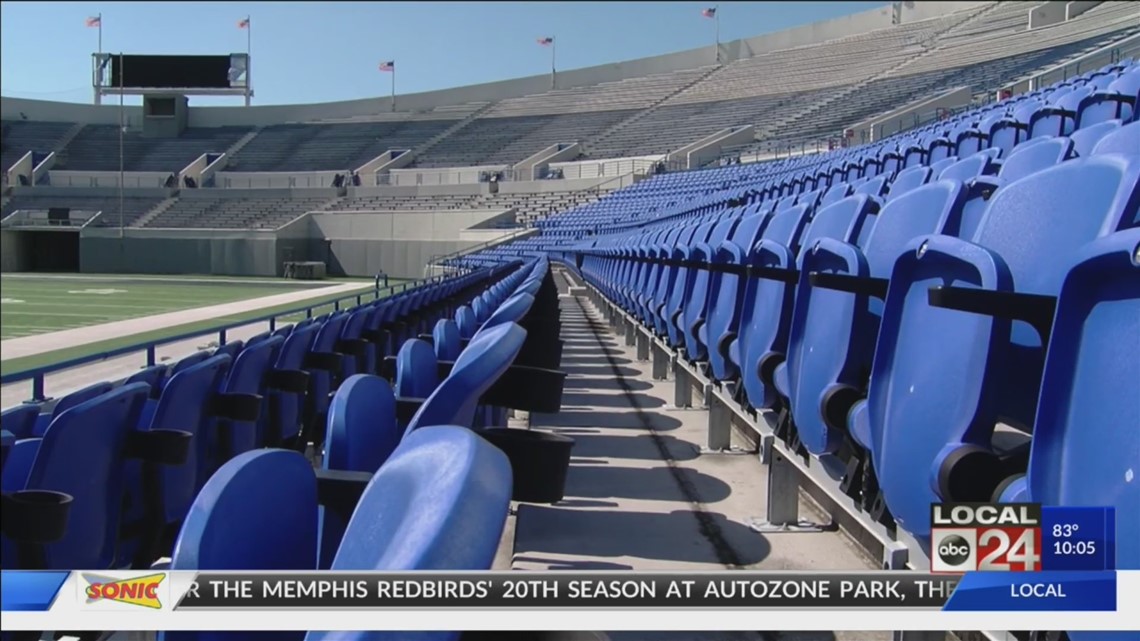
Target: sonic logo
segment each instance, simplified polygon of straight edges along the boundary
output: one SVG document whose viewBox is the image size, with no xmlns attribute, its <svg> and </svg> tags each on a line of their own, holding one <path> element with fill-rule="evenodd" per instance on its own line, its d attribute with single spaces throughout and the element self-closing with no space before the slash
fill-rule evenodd
<svg viewBox="0 0 1140 641">
<path fill-rule="evenodd" d="M 161 609 L 162 605 L 159 596 L 159 587 L 166 575 L 161 573 L 138 577 L 122 578 L 114 578 L 85 574 L 84 578 L 88 584 L 85 589 L 86 603 L 90 604 L 108 601 L 155 609 Z"/>
</svg>

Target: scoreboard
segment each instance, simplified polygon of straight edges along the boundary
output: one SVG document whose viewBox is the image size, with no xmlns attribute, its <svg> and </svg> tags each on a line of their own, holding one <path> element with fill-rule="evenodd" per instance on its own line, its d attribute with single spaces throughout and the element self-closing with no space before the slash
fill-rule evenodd
<svg viewBox="0 0 1140 641">
<path fill-rule="evenodd" d="M 215 55 L 147 55 L 112 53 L 94 53 L 92 57 L 92 80 L 97 105 L 104 95 L 180 95 L 246 96 L 248 105 L 252 92 L 250 73 L 250 54 L 238 53 Z"/>
</svg>

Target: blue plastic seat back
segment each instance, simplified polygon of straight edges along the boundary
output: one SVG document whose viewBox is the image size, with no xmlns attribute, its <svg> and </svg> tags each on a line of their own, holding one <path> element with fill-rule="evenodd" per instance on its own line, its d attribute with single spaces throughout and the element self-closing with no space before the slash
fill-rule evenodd
<svg viewBox="0 0 1140 641">
<path fill-rule="evenodd" d="M 488 318 L 490 313 L 488 298 L 489 292 L 485 292 L 482 296 L 478 297 L 471 302 L 471 309 L 476 319 L 480 324 Z"/>
<path fill-rule="evenodd" d="M 1079 108 L 1079 123 L 1082 128 L 1114 119 L 1120 119 L 1126 122 L 1133 116 L 1137 107 L 1135 102 L 1140 92 L 1140 72 L 1133 71 L 1121 75 L 1099 90 L 1085 97 L 1081 102 Z"/>
<path fill-rule="evenodd" d="M 1058 164 L 1003 187 L 992 198 L 972 243 L 945 236 L 920 237 L 911 242 L 894 265 L 882 321 L 866 407 L 866 417 L 874 462 L 888 506 L 899 525 L 919 537 L 929 534 L 929 505 L 939 500 L 929 482 L 946 449 L 961 444 L 988 447 L 996 421 L 1032 426 L 1043 361 L 1039 336 L 1025 323 L 932 307 L 927 301 L 929 287 L 948 285 L 1043 295 L 1057 295 L 1068 262 L 1085 243 L 1118 230 L 1140 208 L 1140 158 L 1097 156 Z"/>
<path fill-rule="evenodd" d="M 215 350 L 214 354 L 224 354 L 228 355 L 232 358 L 236 358 L 237 356 L 242 350 L 244 346 L 244 342 L 240 340 L 232 340 L 219 347 Z"/>
<path fill-rule="evenodd" d="M 155 365 L 138 370 L 125 380 L 124 384 L 139 382 L 145 383 L 151 387 L 154 393 L 160 390 L 163 381 L 167 373 L 168 367 L 164 365 Z"/>
<path fill-rule="evenodd" d="M 956 156 L 945 156 L 940 159 L 932 162 L 928 165 L 932 172 L 932 176 L 935 180 L 940 175 L 943 170 L 957 162 L 960 159 Z"/>
<path fill-rule="evenodd" d="M 425 341 L 418 339 L 410 339 L 405 341 L 397 355 L 395 391 L 397 396 L 412 398 L 427 398 L 439 384 L 438 369 L 438 361 L 432 346 Z"/>
<path fill-rule="evenodd" d="M 306 393 L 292 393 L 279 390 L 270 390 L 267 394 L 271 407 L 268 413 L 269 423 L 269 432 L 267 436 L 270 440 L 291 438 L 300 431 L 301 413 Z M 287 336 L 279 349 L 275 365 L 277 369 L 297 371 L 303 370 L 304 359 L 311 346 L 318 327 L 311 324 L 304 327 L 298 327 Z"/>
<path fill-rule="evenodd" d="M 190 432 L 193 436 L 186 461 L 182 465 L 161 467 L 160 473 L 163 495 L 163 515 L 168 523 L 177 522 L 184 517 L 196 493 L 206 481 L 214 463 L 210 455 L 210 432 L 215 420 L 208 411 L 211 399 L 217 393 L 231 363 L 230 356 L 217 354 L 172 376 L 157 403 L 148 429 L 170 429 Z M 134 485 L 132 492 L 141 492 L 145 489 Z M 141 494 L 137 494 L 137 502 L 142 503 Z"/>
<path fill-rule="evenodd" d="M 97 397 L 112 389 L 112 385 L 108 382 L 99 382 L 68 394 L 58 400 L 50 413 L 41 413 L 37 418 L 32 436 L 38 437 L 43 435 L 52 420 L 70 408 Z"/>
<path fill-rule="evenodd" d="M 1118 120 L 1110 120 L 1090 125 L 1076 131 L 1069 136 L 1074 145 L 1074 150 L 1077 156 L 1084 157 L 1091 155 L 1096 145 L 1100 140 L 1120 127 L 1122 123 Z"/>
<path fill-rule="evenodd" d="M 277 353 L 285 339 L 278 337 L 271 337 L 248 346 L 239 353 L 232 363 L 225 381 L 224 390 L 227 393 L 262 395 L 261 410 L 257 421 L 251 422 L 227 420 L 229 436 L 229 443 L 218 443 L 219 451 L 225 456 L 231 456 L 260 446 L 264 441 L 269 414 L 269 403 L 264 382 L 268 373 L 272 368 L 277 358 Z M 224 461 L 219 460 L 215 463 L 219 465 Z"/>
<path fill-rule="evenodd" d="M 316 414 L 320 415 L 327 411 L 329 394 L 333 391 L 334 377 L 338 373 L 322 368 L 306 366 L 305 370 L 309 372 L 310 394 L 310 402 Z M 332 315 L 321 324 L 313 340 L 311 351 L 317 353 L 331 353 L 336 352 L 336 345 L 340 337 L 342 328 L 347 320 L 347 314 L 339 313 Z"/>
<path fill-rule="evenodd" d="M 315 570 L 317 535 L 317 482 L 310 463 L 299 452 L 277 449 L 264 449 L 244 453 L 229 461 L 216 472 L 197 495 L 177 538 L 171 561 L 171 570 Z"/>
<path fill-rule="evenodd" d="M 1093 149 L 1092 155 L 1109 154 L 1122 154 L 1135 156 L 1140 154 L 1137 150 L 1140 149 L 1140 119 L 1118 129 L 1104 136 Z"/>
<path fill-rule="evenodd" d="M 677 271 L 677 276 L 673 284 L 665 310 L 665 331 L 669 338 L 671 344 L 679 347 L 682 343 L 683 339 L 680 328 L 676 322 L 683 312 L 697 277 L 697 269 L 680 266 Z M 698 228 L 688 245 L 679 244 L 674 250 L 672 258 L 676 260 L 690 260 L 697 244 L 706 243 L 715 226 L 714 222 L 704 222 Z"/>
<path fill-rule="evenodd" d="M 491 568 L 507 516 L 512 488 L 512 472 L 509 460 L 502 451 L 470 430 L 457 426 L 428 426 L 407 435 L 367 486 L 350 521 L 331 570 L 401 571 L 414 570 L 485 570 Z"/>
<path fill-rule="evenodd" d="M 427 399 L 413 417 L 407 429 L 407 434 L 420 427 L 431 425 L 454 425 L 471 426 L 479 399 L 485 391 L 491 387 L 513 362 L 521 349 L 528 332 L 515 323 L 505 323 L 479 333 L 466 347 L 455 362 L 449 375 Z"/>
<path fill-rule="evenodd" d="M 699 339 L 698 329 L 703 326 L 706 317 L 712 272 L 706 269 L 694 270 L 693 286 L 682 309 L 680 318 L 683 341 L 688 351 L 687 356 L 693 359 L 704 359 L 707 354 L 705 342 Z M 733 232 L 739 222 L 739 218 L 732 217 L 723 219 L 715 225 L 707 241 L 697 245 L 692 256 L 695 261 L 708 262 L 715 258 L 715 251 Z M 802 197 L 814 201 L 817 195 L 808 194 Z"/>
<path fill-rule="evenodd" d="M 852 194 L 852 187 L 847 183 L 840 183 L 828 188 L 820 202 L 820 206 L 826 206 Z"/>
<path fill-rule="evenodd" d="M 735 366 L 728 360 L 729 346 L 738 333 L 745 291 L 745 278 L 738 274 L 718 271 L 713 273 L 710 283 L 710 295 L 708 299 L 707 328 L 702 330 L 702 338 L 707 346 L 710 366 L 717 380 L 724 380 L 736 373 Z M 745 265 L 748 251 L 759 240 L 770 217 L 766 210 L 743 218 L 730 240 L 723 241 L 713 257 L 716 264 Z"/>
<path fill-rule="evenodd" d="M 962 159 L 948 166 L 938 173 L 938 180 L 952 180 L 965 182 L 976 177 L 989 173 L 989 169 L 991 165 L 991 161 L 988 155 L 976 154 L 975 155 Z"/>
<path fill-rule="evenodd" d="M 1014 181 L 1029 175 L 1035 172 L 1057 164 L 1074 156 L 1073 142 L 1066 137 L 1044 139 L 1031 145 L 1020 147 L 1014 150 L 1004 161 L 998 174 L 999 178 L 1006 182 Z"/>
<path fill-rule="evenodd" d="M 10 432 L 18 439 L 31 437 L 38 417 L 40 413 L 40 404 L 27 403 L 15 406 L 5 410 L 0 415 L 0 426 L 4 430 Z"/>
<path fill-rule="evenodd" d="M 749 401 L 756 408 L 771 407 L 776 399 L 773 389 L 762 381 L 760 369 L 769 365 L 760 362 L 761 356 L 776 351 L 782 351 L 786 343 L 794 288 L 790 283 L 773 279 L 750 278 L 746 286 L 740 336 L 735 350 L 730 346 L 730 357 L 741 371 L 741 379 Z M 803 206 L 777 214 L 769 223 L 762 238 L 751 249 L 748 259 L 751 266 L 780 270 L 795 269 L 796 257 L 809 214 Z M 828 211 L 843 204 L 853 196 L 820 211 Z"/>
<path fill-rule="evenodd" d="M 531 293 L 521 292 L 513 295 L 502 303 L 490 316 L 480 329 L 481 331 L 506 322 L 521 322 L 534 303 L 535 298 Z"/>
<path fill-rule="evenodd" d="M 44 434 L 27 477 L 25 489 L 63 492 L 73 497 L 65 535 L 58 541 L 44 546 L 46 569 L 107 569 L 113 567 L 125 484 L 123 458 L 128 437 L 149 394 L 146 384 L 137 383 L 123 386 L 77 405 L 59 415 Z M 17 567 L 12 558 L 4 558 L 4 567 Z M 5 540 L 5 555 L 9 554 L 9 542 Z"/>
<path fill-rule="evenodd" d="M 853 193 L 858 194 L 865 194 L 876 197 L 882 197 L 885 193 L 887 189 L 887 183 L 888 177 L 884 175 L 880 175 L 868 179 L 856 188 Z"/>
<path fill-rule="evenodd" d="M 1053 331 L 1044 373 L 1027 477 L 1014 482 L 1003 498 L 1029 500 L 1047 505 L 1116 507 L 1116 568 L 1140 569 L 1140 513 L 1134 508 L 1140 504 L 1140 484 L 1135 480 L 1140 452 L 1140 403 L 1120 385 L 1140 380 L 1140 280 L 1140 228 L 1116 233 L 1084 248 L 1069 270 L 1058 299 Z"/>
<path fill-rule="evenodd" d="M 785 372 L 791 407 L 801 440 L 807 449 L 816 454 L 835 453 L 841 445 L 846 428 L 845 416 L 835 417 L 826 415 L 824 401 L 844 386 L 863 390 L 869 374 L 882 310 L 882 301 L 873 297 L 811 286 L 809 280 L 801 279 L 797 291 Z M 804 272 L 827 272 L 861 277 L 888 278 L 896 258 L 911 239 L 926 234 L 956 234 L 968 190 L 958 181 L 937 181 L 913 190 L 887 204 L 878 214 L 868 238 L 861 246 L 831 238 L 820 240 L 815 251 L 805 252 L 802 258 Z"/>
<path fill-rule="evenodd" d="M 922 185 L 929 181 L 932 176 L 932 171 L 929 167 L 919 166 L 911 167 L 899 172 L 891 184 L 888 192 L 887 199 L 893 199 L 905 193 L 910 190 Z"/>
<path fill-rule="evenodd" d="M 400 442 L 402 431 L 397 424 L 395 396 L 388 382 L 381 378 L 369 375 L 353 375 L 339 387 L 330 404 L 323 469 L 375 473 L 388 459 Z M 341 541 L 347 521 L 337 513 L 322 507 L 320 511 L 319 553 L 318 567 L 325 568 L 329 566 Z"/>
<path fill-rule="evenodd" d="M 470 339 L 478 329 L 478 321 L 472 309 L 467 306 L 462 306 L 456 311 L 455 318 L 461 339 Z"/>
<path fill-rule="evenodd" d="M 433 331 L 433 345 L 437 360 L 452 361 L 460 354 L 460 335 L 458 326 L 454 320 L 445 318 L 437 321 Z"/>
</svg>

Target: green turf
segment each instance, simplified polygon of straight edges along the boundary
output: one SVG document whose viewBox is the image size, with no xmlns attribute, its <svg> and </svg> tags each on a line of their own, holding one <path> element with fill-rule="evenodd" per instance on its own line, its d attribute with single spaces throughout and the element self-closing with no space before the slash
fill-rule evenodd
<svg viewBox="0 0 1140 641">
<path fill-rule="evenodd" d="M 0 325 L 5 339 L 42 333 L 267 296 L 317 287 L 327 287 L 335 282 L 309 283 L 266 279 L 262 282 L 192 282 L 201 279 L 137 277 L 57 278 L 2 277 L 0 281 L 1 313 Z M 305 306 L 315 306 L 314 315 L 333 310 L 333 300 L 347 296 L 344 292 L 199 322 L 180 324 L 153 331 L 44 353 L 0 362 L 0 373 L 9 374 L 101 352 L 136 343 L 198 331 L 205 331 L 242 321 Z M 279 317 L 279 322 L 294 322 L 304 317 L 303 313 Z M 372 299 L 372 289 L 367 289 L 364 298 L 366 302 Z"/>
</svg>

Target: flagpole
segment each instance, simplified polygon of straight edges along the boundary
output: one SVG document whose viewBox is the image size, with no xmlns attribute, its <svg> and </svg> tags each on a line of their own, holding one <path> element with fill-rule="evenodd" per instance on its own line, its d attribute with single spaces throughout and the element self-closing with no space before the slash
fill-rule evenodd
<svg viewBox="0 0 1140 641">
<path fill-rule="evenodd" d="M 246 83 L 245 106 L 250 106 L 250 83 L 251 54 L 252 28 L 251 16 L 247 14 L 246 22 L 247 40 L 247 55 L 246 78 Z"/>
<path fill-rule="evenodd" d="M 119 86 L 120 101 L 119 110 L 119 222 L 120 240 L 122 241 L 125 235 L 124 228 L 124 130 L 125 126 L 124 109 L 124 74 L 125 74 L 123 53 L 119 53 L 119 77 L 120 81 Z"/>
<path fill-rule="evenodd" d="M 719 5 L 714 7 L 715 27 L 715 45 L 716 62 L 720 63 L 719 37 L 719 26 L 720 18 Z"/>
<path fill-rule="evenodd" d="M 551 40 L 551 89 L 556 89 L 556 69 L 555 65 L 556 61 L 556 37 L 552 37 Z"/>
<path fill-rule="evenodd" d="M 98 21 L 98 51 L 101 55 L 102 51 L 102 28 L 101 13 L 97 15 Z"/>
<path fill-rule="evenodd" d="M 396 110 L 396 85 L 395 81 L 396 71 L 396 67 L 393 62 L 391 73 L 391 109 L 394 113 Z"/>
</svg>

